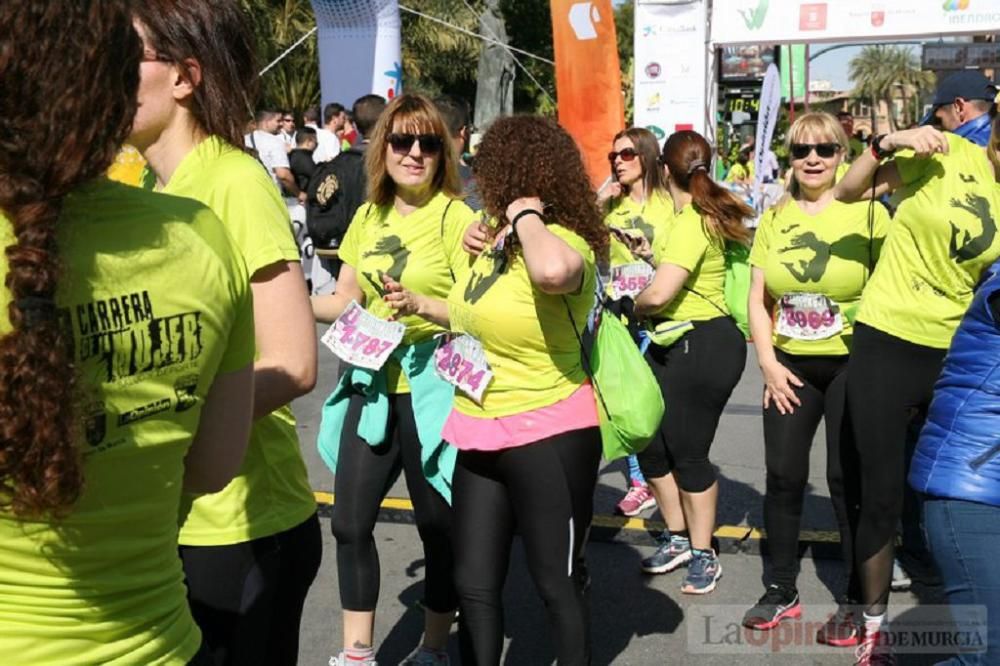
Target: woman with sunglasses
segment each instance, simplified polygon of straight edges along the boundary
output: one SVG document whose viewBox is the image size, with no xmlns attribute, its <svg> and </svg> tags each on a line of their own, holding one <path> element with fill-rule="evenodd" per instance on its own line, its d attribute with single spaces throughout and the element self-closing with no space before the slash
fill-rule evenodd
<svg viewBox="0 0 1000 666">
<path fill-rule="evenodd" d="M 744 615 L 744 626 L 767 631 L 784 619 L 802 615 L 796 585 L 798 570 L 798 540 L 804 495 L 809 473 L 809 452 L 821 418 L 826 428 L 828 485 L 838 525 L 849 584 L 842 610 L 818 633 L 818 642 L 838 646 L 854 646 L 859 638 L 849 610 L 859 598 L 844 491 L 841 454 L 854 455 L 853 440 L 845 435 L 846 370 L 853 337 L 852 322 L 864 287 L 877 260 L 889 219 L 884 207 L 863 202 L 845 204 L 833 198 L 837 168 L 848 148 L 847 137 L 834 116 L 825 113 L 808 113 L 796 119 L 788 133 L 791 174 L 789 194 L 761 217 L 751 253 L 752 281 L 749 304 L 751 331 L 765 385 L 763 400 L 764 439 L 767 476 L 764 515 L 771 561 L 770 582 L 759 602 Z"/>
<path fill-rule="evenodd" d="M 612 151 L 607 155 L 612 169 L 613 182 L 598 192 L 598 205 L 609 209 L 604 219 L 612 233 L 610 249 L 610 288 L 615 296 L 633 296 L 652 275 L 653 271 L 648 262 L 651 257 L 650 250 L 658 233 L 664 229 L 673 215 L 673 204 L 666 189 L 665 177 L 659 162 L 659 146 L 654 135 L 647 129 L 634 127 L 622 131 L 615 136 Z M 628 456 L 629 489 L 616 508 L 625 516 L 634 516 L 657 504 L 641 472 L 636 455 Z"/>
<path fill-rule="evenodd" d="M 747 343 L 727 310 L 724 297 L 725 242 L 747 243 L 750 235 L 742 220 L 753 216 L 752 210 L 714 182 L 707 172 L 713 156 L 708 142 L 694 131 L 681 131 L 669 136 L 663 148 L 662 161 L 666 167 L 675 216 L 654 247 L 656 270 L 652 283 L 635 298 L 635 313 L 648 316 L 658 331 L 672 330 L 674 339 L 651 345 L 647 356 L 662 388 L 667 409 L 658 435 L 639 455 L 640 464 L 669 527 L 655 553 L 641 562 L 646 573 L 666 573 L 688 563 L 688 573 L 680 589 L 688 594 L 712 593 L 721 574 L 721 565 L 710 544 L 715 525 L 718 486 L 708 454 L 721 413 L 744 369 Z"/>
<path fill-rule="evenodd" d="M 177 547 L 177 519 L 183 493 L 211 493 L 224 487 L 236 474 L 250 434 L 253 393 L 253 310 L 247 273 L 237 247 L 208 208 L 190 200 L 151 193 L 103 178 L 134 121 L 140 73 L 157 65 L 145 61 L 128 3 L 118 0 L 54 0 L 44 3 L 0 3 L 0 136 L 0 276 L 0 509 L 0 664 L 211 664 L 188 605 Z M 39 122 L 39 109 L 58 122 Z"/>
<path fill-rule="evenodd" d="M 319 444 L 321 453 L 335 475 L 335 503 L 331 523 L 336 540 L 345 650 L 331 663 L 355 666 L 374 663 L 374 615 L 379 592 L 379 563 L 373 533 L 380 504 L 401 470 L 405 477 L 426 559 L 424 643 L 403 663 L 448 664 L 446 645 L 458 602 L 452 578 L 450 487 L 454 451 L 448 452 L 440 434 L 454 394 L 450 385 L 436 375 L 431 358 L 437 343 L 433 338 L 445 329 L 414 315 L 394 317 L 394 310 L 386 301 L 390 288 L 402 286 L 413 293 L 444 300 L 459 276 L 467 272 L 471 257 L 462 248 L 463 233 L 475 215 L 462 201 L 457 157 L 443 121 L 432 102 L 420 95 L 406 94 L 393 99 L 379 119 L 366 154 L 369 202 L 358 209 L 340 248 L 341 267 L 334 294 L 312 297 L 316 319 L 332 323 L 354 301 L 379 319 L 395 319 L 406 326 L 401 344 L 378 373 L 347 371 L 325 406 Z M 371 435 L 370 421 L 376 418 L 373 403 L 385 405 L 376 437 Z M 360 389 L 363 374 L 367 388 Z"/>
<path fill-rule="evenodd" d="M 256 98 L 256 78 L 241 75 L 255 70 L 251 25 L 238 0 L 222 0 L 210 4 L 193 0 L 155 0 L 135 4 L 136 26 L 144 45 L 145 59 L 138 95 L 139 109 L 130 139 L 149 162 L 145 186 L 203 202 L 217 214 L 241 251 L 250 274 L 256 326 L 254 421 L 247 456 L 236 479 L 220 492 L 193 498 L 182 517 L 179 538 L 192 611 L 204 634 L 207 647 L 218 664 L 293 664 L 297 662 L 299 626 L 305 598 L 321 562 L 321 536 L 315 502 L 300 449 L 289 401 L 312 390 L 316 375 L 315 328 L 286 206 L 261 165 L 243 150 L 243 121 L 233 109 L 252 109 Z"/>
<path fill-rule="evenodd" d="M 543 599 L 551 621 L 558 664 L 590 664 L 590 633 L 586 594 L 588 583 L 584 555 L 601 452 L 595 395 L 582 364 L 580 338 L 593 305 L 598 261 L 607 256 L 608 233 L 600 218 L 578 148 L 571 137 L 553 121 L 536 117 L 520 116 L 497 120 L 485 134 L 473 166 L 487 212 L 498 222 L 488 226 L 489 248 L 480 252 L 466 279 L 459 281 L 445 302 L 393 286 L 389 304 L 403 313 L 417 313 L 476 342 L 493 374 L 479 401 L 458 391 L 443 436 L 459 450 L 454 479 L 455 578 L 473 650 L 469 663 L 485 666 L 500 664 L 504 638 L 502 596 L 515 530 L 523 538 L 529 571 Z"/>
<path fill-rule="evenodd" d="M 984 270 L 1000 255 L 1000 237 L 997 233 L 1000 205 L 998 174 L 982 148 L 961 137 L 928 126 L 874 137 L 871 148 L 856 159 L 836 188 L 836 198 L 845 201 L 869 200 L 891 190 L 897 209 L 876 269 L 864 290 L 857 316 L 848 373 L 847 397 L 858 455 L 858 468 L 844 471 L 848 489 L 859 485 L 861 508 L 854 527 L 855 562 L 860 577 L 865 626 L 858 659 L 861 665 L 894 663 L 883 628 L 892 575 L 896 530 L 903 508 L 903 485 L 908 464 L 907 431 L 921 426 L 947 349 Z"/>
</svg>

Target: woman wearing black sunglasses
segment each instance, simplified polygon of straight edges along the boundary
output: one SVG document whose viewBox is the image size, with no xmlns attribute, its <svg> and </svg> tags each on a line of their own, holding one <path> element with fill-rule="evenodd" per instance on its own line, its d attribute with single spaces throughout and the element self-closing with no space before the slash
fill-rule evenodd
<svg viewBox="0 0 1000 666">
<path fill-rule="evenodd" d="M 331 663 L 358 666 L 374 663 L 374 614 L 379 592 L 379 564 L 373 533 L 380 504 L 400 471 L 404 473 L 426 559 L 424 644 L 403 663 L 447 664 L 446 644 L 458 602 L 452 578 L 450 487 L 452 461 L 440 436 L 454 391 L 436 375 L 430 358 L 436 345 L 433 337 L 445 329 L 415 315 L 397 316 L 387 299 L 400 290 L 436 299 L 445 299 L 458 277 L 468 270 L 471 258 L 462 247 L 462 236 L 475 214 L 459 199 L 463 188 L 458 173 L 458 158 L 443 121 L 432 102 L 420 95 L 407 94 L 394 98 L 378 120 L 366 156 L 369 202 L 359 208 L 340 247 L 341 266 L 334 295 L 313 297 L 313 309 L 318 321 L 333 322 L 353 300 L 380 319 L 396 319 L 407 327 L 401 344 L 375 375 L 348 367 L 324 410 L 319 448 L 335 476 L 336 501 L 331 522 L 336 541 L 343 623 L 343 652 Z M 381 422 L 376 437 L 364 428 L 376 417 Z M 355 388 L 366 379 L 368 389 Z"/>
<path fill-rule="evenodd" d="M 853 454 L 853 441 L 845 436 L 846 369 L 853 336 L 854 314 L 886 233 L 889 216 L 882 205 L 873 207 L 871 220 L 867 203 L 844 204 L 833 197 L 837 170 L 849 143 L 836 118 L 826 113 L 808 113 L 796 119 L 788 133 L 791 173 L 789 194 L 761 217 L 751 254 L 752 276 L 749 310 L 752 335 L 764 381 L 764 435 L 767 476 L 764 516 L 771 558 L 770 585 L 754 607 L 745 614 L 743 625 L 758 630 L 771 629 L 783 619 L 799 617 L 801 610 L 796 589 L 798 540 L 804 493 L 808 480 L 810 448 L 821 417 L 826 427 L 828 484 L 839 528 L 845 563 L 853 575 L 851 540 L 844 494 L 841 453 Z M 859 637 L 849 609 L 860 597 L 856 577 L 850 574 L 846 603 L 818 633 L 819 642 L 837 646 L 855 645 Z"/>
<path fill-rule="evenodd" d="M 891 585 L 896 529 L 903 511 L 905 471 L 909 464 L 907 433 L 922 425 L 946 352 L 984 270 L 1000 256 L 998 175 L 983 148 L 961 137 L 926 126 L 875 137 L 870 149 L 857 158 L 836 188 L 836 196 L 843 201 L 867 200 L 891 190 L 898 206 L 876 270 L 866 285 L 858 312 L 848 376 L 847 397 L 859 461 L 857 468 L 844 472 L 860 485 L 860 510 L 855 527 L 855 558 L 861 582 L 866 624 L 858 664 L 893 663 L 883 625 Z"/>
</svg>

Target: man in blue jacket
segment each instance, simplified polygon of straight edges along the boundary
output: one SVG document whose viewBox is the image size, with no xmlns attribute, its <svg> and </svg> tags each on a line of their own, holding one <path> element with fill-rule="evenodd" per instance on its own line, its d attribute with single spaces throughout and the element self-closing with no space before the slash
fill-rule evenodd
<svg viewBox="0 0 1000 666">
<path fill-rule="evenodd" d="M 932 110 L 924 117 L 921 124 L 934 124 L 947 131 L 952 132 L 982 146 L 986 146 L 989 140 L 991 119 L 996 113 L 997 85 L 989 80 L 978 70 L 962 70 L 952 74 L 941 80 L 934 97 Z"/>
</svg>

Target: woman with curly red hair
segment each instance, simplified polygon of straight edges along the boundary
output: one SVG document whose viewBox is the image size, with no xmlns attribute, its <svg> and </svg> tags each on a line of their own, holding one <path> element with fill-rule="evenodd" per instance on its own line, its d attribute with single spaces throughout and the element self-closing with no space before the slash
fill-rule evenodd
<svg viewBox="0 0 1000 666">
<path fill-rule="evenodd" d="M 530 573 L 549 611 L 559 664 L 589 664 L 590 646 L 584 554 L 601 451 L 595 396 L 583 366 L 578 338 L 593 306 L 598 258 L 607 262 L 608 238 L 574 140 L 551 120 L 524 116 L 499 119 L 484 135 L 474 166 L 486 211 L 497 221 L 487 231 L 490 247 L 482 248 L 475 227 L 465 236 L 468 249 L 481 251 L 467 278 L 458 282 L 445 303 L 396 289 L 388 296 L 390 304 L 406 312 L 417 312 L 450 328 L 471 348 L 480 350 L 493 376 L 479 399 L 458 393 L 443 436 L 459 450 L 453 484 L 456 585 L 477 665 L 499 664 L 503 645 L 503 613 L 501 599 L 515 526 L 524 541 Z"/>
<path fill-rule="evenodd" d="M 253 387 L 253 310 L 247 273 L 239 253 L 211 210 L 190 200 L 150 193 L 103 178 L 134 121 L 140 73 L 159 65 L 143 48 L 123 0 L 52 0 L 42 3 L 0 3 L 0 215 L 0 273 L 5 277 L 0 292 L 0 664 L 200 664 L 202 638 L 189 609 L 177 547 L 177 522 L 182 492 L 215 493 L 232 479 L 243 458 L 251 422 Z"/>
<path fill-rule="evenodd" d="M 658 435 L 639 456 L 640 464 L 669 526 L 655 554 L 641 562 L 646 573 L 666 573 L 688 563 L 689 569 L 681 588 L 684 593 L 703 594 L 713 591 L 722 569 L 710 543 L 715 526 L 718 486 L 708 454 L 723 408 L 743 372 L 746 355 L 746 342 L 728 311 L 724 296 L 726 241 L 748 244 L 749 233 L 742 221 L 753 212 L 712 180 L 708 172 L 712 157 L 711 147 L 699 133 L 683 130 L 670 136 L 663 147 L 662 161 L 668 171 L 668 183 L 676 215 L 654 245 L 654 258 L 657 268 L 652 283 L 635 298 L 635 312 L 649 316 L 661 331 L 664 326 L 682 335 L 668 343 L 651 345 L 648 357 L 662 388 L 667 409 Z"/>
</svg>

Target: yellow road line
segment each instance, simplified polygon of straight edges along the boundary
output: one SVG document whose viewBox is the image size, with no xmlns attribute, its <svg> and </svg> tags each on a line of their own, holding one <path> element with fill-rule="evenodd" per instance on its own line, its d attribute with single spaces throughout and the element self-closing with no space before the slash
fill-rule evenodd
<svg viewBox="0 0 1000 666">
<path fill-rule="evenodd" d="M 659 521 L 617 516 L 595 515 L 592 522 L 595 527 L 641 531 L 658 531 L 664 529 L 665 525 Z M 723 525 L 718 527 L 714 534 L 718 538 L 742 540 L 759 540 L 767 538 L 764 530 L 748 526 Z M 826 542 L 835 543 L 839 541 L 839 535 L 832 531 L 802 531 L 799 540 L 809 542 Z M 408 498 L 385 498 L 380 506 L 385 509 L 412 511 L 414 507 Z M 335 497 L 332 492 L 314 491 L 315 500 L 321 505 L 333 505 Z"/>
</svg>

